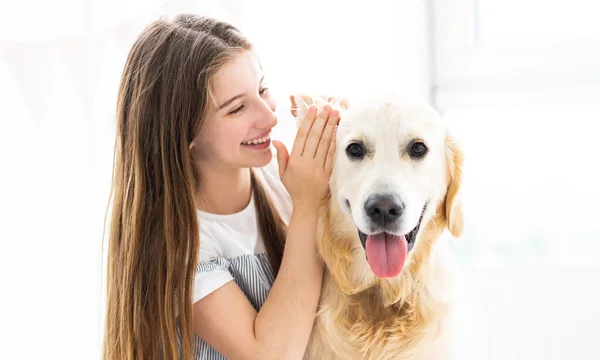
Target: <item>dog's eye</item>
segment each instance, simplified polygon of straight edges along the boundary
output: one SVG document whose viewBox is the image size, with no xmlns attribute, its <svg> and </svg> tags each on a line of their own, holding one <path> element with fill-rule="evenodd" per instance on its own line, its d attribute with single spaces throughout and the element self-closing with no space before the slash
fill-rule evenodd
<svg viewBox="0 0 600 360">
<path fill-rule="evenodd" d="M 419 158 L 424 156 L 428 150 L 426 146 L 423 142 L 416 142 L 411 145 L 410 150 L 410 154 L 412 157 Z"/>
<path fill-rule="evenodd" d="M 351 143 L 353 144 L 348 145 L 346 149 L 346 152 L 349 157 L 354 158 L 362 158 L 364 155 L 364 150 L 362 146 L 360 144 L 356 143 Z"/>
</svg>

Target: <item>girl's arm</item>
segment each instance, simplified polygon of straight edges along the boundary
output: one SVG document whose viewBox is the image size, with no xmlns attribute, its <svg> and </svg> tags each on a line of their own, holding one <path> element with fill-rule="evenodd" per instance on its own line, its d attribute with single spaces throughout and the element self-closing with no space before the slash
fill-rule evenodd
<svg viewBox="0 0 600 360">
<path fill-rule="evenodd" d="M 333 131 L 339 120 L 339 114 L 336 110 L 331 113 L 328 105 L 315 120 L 316 109 L 312 106 L 298 131 L 291 156 L 281 143 L 277 143 L 280 175 L 292 198 L 294 206 L 289 224 L 282 262 L 278 275 L 265 302 L 257 313 L 235 282 L 231 281 L 194 304 L 194 331 L 217 351 L 230 360 L 302 359 L 309 339 L 317 309 L 323 274 L 323 264 L 317 251 L 316 240 L 318 206 L 327 191 L 335 150 L 335 138 Z"/>
<path fill-rule="evenodd" d="M 316 250 L 315 239 L 317 217 L 315 211 L 305 211 L 294 209 L 289 224 L 287 240 L 279 273 L 265 302 L 257 313 L 235 282 L 231 281 L 219 289 L 208 295 L 194 304 L 194 331 L 226 358 L 233 360 L 252 359 L 302 359 L 315 317 L 323 274 L 323 265 Z"/>
</svg>

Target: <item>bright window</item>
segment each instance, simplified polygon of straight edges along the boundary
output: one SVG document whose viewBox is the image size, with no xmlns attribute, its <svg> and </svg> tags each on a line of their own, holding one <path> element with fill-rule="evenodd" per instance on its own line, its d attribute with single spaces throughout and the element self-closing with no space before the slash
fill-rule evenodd
<svg viewBox="0 0 600 360">
<path fill-rule="evenodd" d="M 485 0 L 433 0 L 432 13 L 434 46 L 433 101 L 459 136 L 467 157 L 463 190 L 466 224 L 464 237 L 452 242 L 460 269 L 456 359 L 600 359 L 600 349 L 592 335 L 600 316 L 596 303 L 600 300 L 600 246 L 600 58 L 600 5 L 593 1 Z"/>
</svg>

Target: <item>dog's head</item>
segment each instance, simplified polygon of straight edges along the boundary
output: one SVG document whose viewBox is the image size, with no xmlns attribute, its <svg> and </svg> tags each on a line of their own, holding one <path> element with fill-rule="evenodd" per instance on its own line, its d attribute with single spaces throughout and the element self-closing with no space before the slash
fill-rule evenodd
<svg viewBox="0 0 600 360">
<path fill-rule="evenodd" d="M 355 228 L 357 236 L 353 237 L 356 247 L 362 247 L 363 255 L 374 275 L 380 278 L 396 277 L 401 273 L 411 253 L 426 245 L 419 244 L 421 230 L 432 221 L 445 222 L 436 225 L 447 226 L 454 237 L 462 233 L 462 211 L 457 196 L 461 180 L 462 154 L 447 132 L 446 127 L 438 113 L 426 104 L 408 102 L 389 94 L 349 105 L 345 101 L 337 134 L 337 147 L 335 163 L 330 185 L 333 204 Z M 310 99 L 304 99 L 304 104 L 310 104 Z"/>
</svg>

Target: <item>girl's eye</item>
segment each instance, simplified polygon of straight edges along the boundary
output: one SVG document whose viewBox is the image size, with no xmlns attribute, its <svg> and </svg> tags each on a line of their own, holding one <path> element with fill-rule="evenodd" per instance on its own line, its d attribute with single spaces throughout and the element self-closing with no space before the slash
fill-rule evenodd
<svg viewBox="0 0 600 360">
<path fill-rule="evenodd" d="M 238 113 L 243 110 L 244 106 L 245 105 L 240 105 L 239 107 L 229 112 L 229 115 L 233 115 Z"/>
<path fill-rule="evenodd" d="M 239 113 L 244 109 L 244 105 L 243 104 L 241 105 L 235 109 L 229 112 L 228 115 L 234 115 Z M 269 88 L 265 87 L 259 90 L 259 92 L 260 96 L 264 96 L 267 93 L 268 89 Z"/>
</svg>

